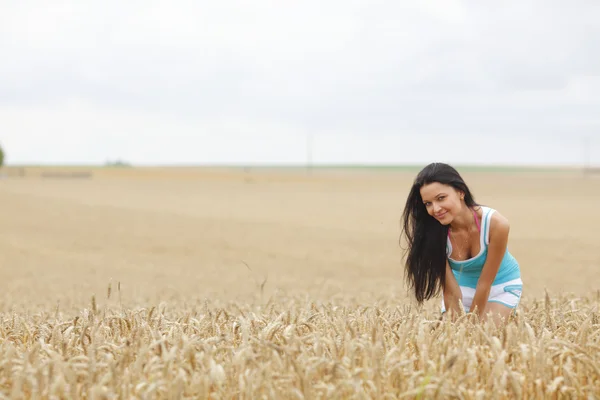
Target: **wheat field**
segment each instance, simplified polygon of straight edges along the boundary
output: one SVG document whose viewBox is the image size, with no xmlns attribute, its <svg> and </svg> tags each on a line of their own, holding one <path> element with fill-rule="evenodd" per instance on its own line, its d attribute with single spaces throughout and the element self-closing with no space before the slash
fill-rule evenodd
<svg viewBox="0 0 600 400">
<path fill-rule="evenodd" d="M 399 218 L 414 172 L 387 170 L 314 170 L 163 168 L 95 169 L 91 177 L 64 178 L 65 170 L 44 175 L 45 168 L 28 168 L 23 178 L 10 174 L 0 181 L 0 398 L 65 399 L 363 399 L 430 398 L 493 399 L 600 398 L 600 294 L 597 275 L 600 259 L 597 232 L 600 216 L 594 209 L 600 197 L 600 178 L 574 172 L 467 172 L 463 174 L 479 202 L 497 209 L 511 221 L 510 250 L 520 262 L 525 285 L 522 301 L 515 316 L 500 328 L 466 315 L 455 322 L 439 321 L 438 298 L 418 308 L 407 294 L 403 279 Z"/>
</svg>

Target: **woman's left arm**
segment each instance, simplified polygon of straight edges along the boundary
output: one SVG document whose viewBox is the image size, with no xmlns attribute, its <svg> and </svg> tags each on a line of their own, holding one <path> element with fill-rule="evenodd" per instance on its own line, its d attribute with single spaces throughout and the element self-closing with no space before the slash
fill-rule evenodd
<svg viewBox="0 0 600 400">
<path fill-rule="evenodd" d="M 477 308 L 477 313 L 480 318 L 483 314 L 486 307 L 493 281 L 494 281 L 507 248 L 508 238 L 510 227 L 508 220 L 496 211 L 490 219 L 490 226 L 488 252 L 485 264 L 484 264 L 481 275 L 478 281 L 472 304 L 470 308 L 470 313 Z"/>
</svg>

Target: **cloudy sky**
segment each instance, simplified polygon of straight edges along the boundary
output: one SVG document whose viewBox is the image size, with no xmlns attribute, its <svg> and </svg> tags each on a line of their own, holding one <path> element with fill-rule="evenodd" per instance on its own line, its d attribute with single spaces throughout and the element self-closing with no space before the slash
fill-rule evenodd
<svg viewBox="0 0 600 400">
<path fill-rule="evenodd" d="M 595 0 L 420 1 L 378 0 L 229 1 L 82 1 L 0 0 L 0 142 L 6 151 L 8 163 L 89 164 L 119 158 L 138 164 L 265 163 L 303 163 L 307 158 L 307 138 L 312 136 L 312 160 L 317 163 L 423 163 L 427 162 L 582 165 L 586 158 L 600 166 L 600 4 Z M 586 139 L 591 150 L 583 150 Z"/>
</svg>

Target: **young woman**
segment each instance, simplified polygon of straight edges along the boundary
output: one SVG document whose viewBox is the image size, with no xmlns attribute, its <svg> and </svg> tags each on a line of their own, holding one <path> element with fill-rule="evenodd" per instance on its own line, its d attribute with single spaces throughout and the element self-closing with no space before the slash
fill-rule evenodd
<svg viewBox="0 0 600 400">
<path fill-rule="evenodd" d="M 477 204 L 467 185 L 457 171 L 449 165 L 441 163 L 428 164 L 417 176 L 408 197 L 403 215 L 403 230 L 407 246 L 405 267 L 409 285 L 413 289 L 419 304 L 443 292 L 442 313 L 448 310 L 458 313 L 460 298 L 466 312 L 476 312 L 483 320 L 491 313 L 495 321 L 508 317 L 520 302 L 522 286 L 519 264 L 507 249 L 509 226 L 507 219 L 494 209 Z"/>
</svg>

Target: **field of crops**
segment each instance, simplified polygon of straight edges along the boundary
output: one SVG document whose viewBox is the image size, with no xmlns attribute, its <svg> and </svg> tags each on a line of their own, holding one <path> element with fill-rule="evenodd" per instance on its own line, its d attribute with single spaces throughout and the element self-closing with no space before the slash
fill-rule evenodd
<svg viewBox="0 0 600 400">
<path fill-rule="evenodd" d="M 407 295 L 402 273 L 402 253 L 398 243 L 400 214 L 414 173 L 394 170 L 318 170 L 308 174 L 303 170 L 147 169 L 98 169 L 89 174 L 51 171 L 44 175 L 38 168 L 0 181 L 0 398 L 149 398 L 288 398 L 292 399 L 339 398 L 598 398 L 600 391 L 600 290 L 597 272 L 600 265 L 597 230 L 600 214 L 594 211 L 600 195 L 600 178 L 571 172 L 468 171 L 465 176 L 479 202 L 500 210 L 511 222 L 510 250 L 520 262 L 525 283 L 523 299 L 516 316 L 500 329 L 467 316 L 454 323 L 439 320 L 438 299 L 419 309 Z"/>
</svg>

